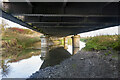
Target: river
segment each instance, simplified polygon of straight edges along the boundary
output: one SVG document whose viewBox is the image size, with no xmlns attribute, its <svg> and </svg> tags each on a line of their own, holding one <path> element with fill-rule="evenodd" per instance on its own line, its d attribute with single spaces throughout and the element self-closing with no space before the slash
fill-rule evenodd
<svg viewBox="0 0 120 80">
<path fill-rule="evenodd" d="M 45 60 L 41 58 L 41 52 L 43 51 L 39 50 L 35 51 L 37 50 L 32 50 L 28 53 L 31 55 L 32 54 L 32 56 L 27 56 L 27 58 L 20 59 L 18 60 L 14 60 L 10 61 L 9 58 L 3 61 L 3 63 L 1 67 L 0 68 L 0 73 L 3 75 L 0 75 L 0 79 L 5 78 L 27 78 L 31 75 L 33 74 L 31 73 L 34 73 L 39 70 L 44 61 Z M 68 48 L 66 49 L 71 55 L 73 52 L 72 45 L 68 45 Z M 81 50 L 84 46 L 85 48 L 85 43 L 80 41 L 80 48 L 77 50 Z M 37 55 L 33 55 L 33 54 L 37 53 Z M 23 54 L 26 52 L 25 50 Z"/>
</svg>

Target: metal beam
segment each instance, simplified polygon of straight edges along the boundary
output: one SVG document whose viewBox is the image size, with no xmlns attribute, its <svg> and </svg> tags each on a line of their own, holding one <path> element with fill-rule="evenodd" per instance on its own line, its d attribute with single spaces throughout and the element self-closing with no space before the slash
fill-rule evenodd
<svg viewBox="0 0 120 80">
<path fill-rule="evenodd" d="M 42 30 L 42 34 L 44 32 L 47 34 L 57 36 L 63 36 L 74 35 L 78 33 L 95 30 L 117 25 L 120 25 L 120 23 L 118 23 L 119 18 L 120 18 L 118 13 L 119 11 L 119 7 L 118 3 L 111 3 L 106 6 L 102 6 L 107 4 L 105 3 L 66 3 L 42 3 L 34 2 L 29 5 L 27 4 L 30 4 L 26 2 L 20 3 L 12 2 L 14 3 L 4 3 L 4 5 L 3 9 L 7 11 L 9 13 L 2 12 L 4 13 L 3 18 L 5 18 L 21 25 L 32 29 L 37 31 Z M 27 23 L 25 23 L 25 22 L 14 17 L 15 16 L 24 16 L 24 20 L 34 24 L 30 25 Z M 36 26 L 36 28 L 35 29 L 32 25 Z M 13 15 L 13 16 L 9 14 L 8 13 L 14 14 Z M 33 6 L 35 7 L 30 7 Z"/>
<path fill-rule="evenodd" d="M 30 2 L 119 2 L 119 0 L 30 0 Z M 11 2 L 25 2 L 27 0 L 8 0 Z"/>
<path fill-rule="evenodd" d="M 76 15 L 74 14 L 82 15 L 86 14 L 87 15 L 118 15 L 119 11 L 119 2 L 115 2 L 111 3 L 104 7 L 102 6 L 107 5 L 105 4 L 109 2 L 100 2 L 102 3 L 96 2 L 68 2 L 66 7 L 65 8 L 64 10 L 63 4 L 65 2 L 60 3 L 62 2 L 50 2 L 52 3 L 48 2 L 33 2 L 34 6 L 34 10 L 33 13 L 38 14 L 65 14 L 62 12 L 64 11 L 66 15 L 67 14 L 71 14 Z M 6 2 L 2 3 L 4 4 L 4 9 L 8 11 L 9 13 L 20 14 L 32 14 L 32 8 L 29 6 L 28 5 L 26 2 L 20 2 L 22 3 L 16 2 Z"/>
<path fill-rule="evenodd" d="M 53 27 L 90 27 L 95 26 L 93 27 L 97 26 L 95 27 L 100 26 L 107 26 L 115 24 L 116 23 L 86 23 L 88 22 L 82 23 L 56 23 L 52 22 L 54 23 L 33 23 L 33 25 L 41 27 L 45 26 L 43 27 L 47 26 L 52 28 Z M 119 25 L 117 22 L 116 25 Z"/>
<path fill-rule="evenodd" d="M 55 25 L 60 24 L 114 24 L 115 22 L 28 22 L 26 23 L 39 24 L 57 24 Z M 118 22 L 116 22 L 116 23 L 117 23 Z"/>
<path fill-rule="evenodd" d="M 34 16 L 39 17 L 37 16 L 50 17 L 119 17 L 119 15 L 77 15 L 63 14 L 13 14 L 11 15 L 18 16 Z"/>
<path fill-rule="evenodd" d="M 1 13 L 2 11 L 2 18 L 9 20 L 16 23 L 28 28 L 32 29 L 33 30 L 38 31 L 32 27 L 34 26 L 28 24 L 17 18 L 8 13 L 4 12 L 1 8 L 0 11 Z"/>
<path fill-rule="evenodd" d="M 103 16 L 99 17 L 57 17 L 53 16 L 55 17 L 52 17 L 48 16 L 50 17 L 44 16 L 39 16 L 41 17 L 35 16 L 24 16 L 24 21 L 29 22 L 87 22 L 85 23 L 90 22 L 94 22 L 101 23 L 99 22 L 110 23 L 108 22 L 113 23 L 118 21 L 118 18 L 120 18 L 120 16 L 115 15 L 117 16 L 112 17 L 114 16 L 110 17 L 112 16 L 106 17 L 101 17 Z"/>
</svg>

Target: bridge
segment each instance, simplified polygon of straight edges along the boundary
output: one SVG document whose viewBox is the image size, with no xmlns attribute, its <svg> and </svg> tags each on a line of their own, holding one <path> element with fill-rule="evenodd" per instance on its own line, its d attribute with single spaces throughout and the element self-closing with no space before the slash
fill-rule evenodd
<svg viewBox="0 0 120 80">
<path fill-rule="evenodd" d="M 120 2 L 29 2 L 31 1 L 23 2 L 12 2 L 12 0 L 8 1 L 10 2 L 3 2 L 2 10 L 1 8 L 0 11 L 2 11 L 2 17 L 9 20 L 19 24 L 23 26 L 44 34 L 47 35 L 51 36 L 64 37 L 71 35 L 76 35 L 79 33 L 81 33 L 96 30 L 111 27 L 120 25 Z M 79 47 L 79 36 L 73 36 L 72 39 L 73 43 L 73 47 Z M 48 40 L 44 41 L 47 42 L 47 41 Z M 65 41 L 65 38 L 64 39 Z"/>
<path fill-rule="evenodd" d="M 118 2 L 4 2 L 2 8 L 2 17 L 29 28 L 39 32 L 43 33 L 47 35 L 60 37 L 64 37 L 70 35 L 77 35 L 75 34 L 91 31 L 106 28 L 120 25 L 120 12 L 120 3 Z"/>
</svg>

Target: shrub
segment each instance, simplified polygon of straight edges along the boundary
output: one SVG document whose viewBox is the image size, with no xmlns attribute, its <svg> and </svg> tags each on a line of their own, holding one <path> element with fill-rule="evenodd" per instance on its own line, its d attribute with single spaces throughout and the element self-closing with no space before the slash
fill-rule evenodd
<svg viewBox="0 0 120 80">
<path fill-rule="evenodd" d="M 120 35 L 100 35 L 102 36 L 98 36 L 92 37 L 89 39 L 88 40 L 86 43 L 86 45 L 84 49 L 87 50 L 91 50 L 89 51 L 94 50 L 101 50 L 112 49 L 119 50 L 120 48 L 120 38 L 118 38 Z"/>
</svg>

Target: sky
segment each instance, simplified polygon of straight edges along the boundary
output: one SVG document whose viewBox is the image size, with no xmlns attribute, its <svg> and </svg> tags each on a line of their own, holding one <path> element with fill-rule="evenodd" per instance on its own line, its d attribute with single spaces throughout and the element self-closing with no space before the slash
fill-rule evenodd
<svg viewBox="0 0 120 80">
<path fill-rule="evenodd" d="M 2 18 L 8 25 L 9 26 L 4 26 L 7 28 L 12 27 L 16 27 L 20 28 L 29 29 L 25 27 L 18 24 L 5 19 L 0 17 L 0 25 L 1 23 Z"/>
<path fill-rule="evenodd" d="M 88 37 L 92 36 L 93 38 L 93 36 L 102 35 L 111 35 L 118 34 L 118 27 L 119 27 L 119 31 L 120 30 L 120 26 L 115 26 L 112 27 L 103 29 L 101 29 L 97 30 L 83 33 L 78 34 L 82 37 Z M 1 25 L 1 21 L 2 19 L 9 25 L 5 27 L 7 28 L 10 27 L 16 27 L 20 28 L 29 29 L 27 28 L 15 23 L 8 20 L 4 19 L 0 17 L 0 23 Z"/>
<path fill-rule="evenodd" d="M 89 36 L 87 37 L 91 36 L 94 37 L 92 36 L 103 35 L 113 35 L 118 34 L 118 27 L 120 28 L 120 26 L 113 26 L 115 27 L 113 27 L 102 29 L 97 30 L 84 33 L 78 34 L 82 37 L 86 37 Z"/>
</svg>

